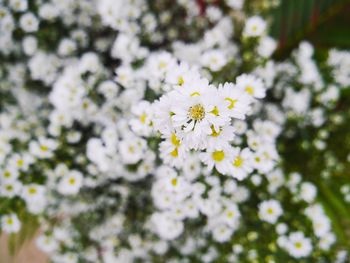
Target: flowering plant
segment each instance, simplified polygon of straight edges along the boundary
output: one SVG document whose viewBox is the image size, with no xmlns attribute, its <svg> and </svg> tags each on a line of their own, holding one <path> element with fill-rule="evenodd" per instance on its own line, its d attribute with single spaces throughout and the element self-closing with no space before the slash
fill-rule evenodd
<svg viewBox="0 0 350 263">
<path fill-rule="evenodd" d="M 41 233 L 36 242 L 39 248 L 48 254 L 51 262 L 171 262 L 345 262 L 347 241 L 330 210 L 335 205 L 344 216 L 347 211 L 325 184 L 340 188 L 345 200 L 350 200 L 350 189 L 348 183 L 333 178 L 332 173 L 343 173 L 348 147 L 337 157 L 331 144 L 331 135 L 346 124 L 347 114 L 338 111 L 350 82 L 348 70 L 350 58 L 348 51 L 332 50 L 319 59 L 312 45 L 305 41 L 284 61 L 276 61 L 271 57 L 278 44 L 268 34 L 270 20 L 266 12 L 279 3 L 274 1 L 260 7 L 256 1 L 230 0 L 221 1 L 63 0 L 34 1 L 8 0 L 0 4 L 1 83 L 0 130 L 0 210 L 1 230 L 13 237 L 27 235 L 28 229 L 40 226 Z M 333 205 L 326 205 L 325 198 L 331 198 Z"/>
</svg>

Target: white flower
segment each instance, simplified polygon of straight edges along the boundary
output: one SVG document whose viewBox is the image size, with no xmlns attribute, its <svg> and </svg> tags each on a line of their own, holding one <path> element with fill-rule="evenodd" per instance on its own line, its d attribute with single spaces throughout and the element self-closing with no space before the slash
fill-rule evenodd
<svg viewBox="0 0 350 263">
<path fill-rule="evenodd" d="M 20 12 L 26 11 L 28 7 L 28 1 L 26 0 L 10 0 L 9 3 L 10 7 L 15 11 Z"/>
<path fill-rule="evenodd" d="M 207 165 L 208 169 L 209 170 L 213 169 L 214 165 L 217 170 L 220 173 L 225 175 L 229 172 L 231 164 L 232 154 L 232 149 L 229 145 L 225 147 L 220 149 L 219 148 L 215 149 L 208 149 L 205 153 L 201 153 L 201 160 Z"/>
<path fill-rule="evenodd" d="M 18 218 L 16 214 L 10 214 L 8 215 L 3 215 L 1 218 L 1 228 L 4 232 L 9 234 L 12 233 L 16 233 L 20 230 L 21 226 L 21 223 Z"/>
<path fill-rule="evenodd" d="M 144 153 L 146 149 L 147 143 L 146 145 L 146 141 L 138 137 L 130 137 L 119 142 L 119 149 L 120 155 L 122 159 L 122 162 L 126 164 L 135 164 L 139 161 L 144 157 Z"/>
<path fill-rule="evenodd" d="M 222 97 L 223 101 L 226 105 L 228 110 L 228 113 L 231 117 L 239 119 L 245 119 L 245 117 L 250 108 L 251 107 L 249 107 L 252 101 L 250 94 L 249 95 L 245 92 L 242 92 L 240 89 L 242 88 L 242 84 L 240 84 L 241 86 L 240 87 L 236 86 L 232 83 L 225 83 L 224 85 L 220 84 L 218 88 L 218 92 L 221 97 Z M 236 80 L 238 81 L 240 77 Z M 240 78 L 240 82 L 242 81 Z"/>
<path fill-rule="evenodd" d="M 239 180 L 246 178 L 249 173 L 253 171 L 252 164 L 252 160 L 253 156 L 251 152 L 248 148 L 241 149 L 237 147 L 236 147 L 232 149 L 232 153 L 230 157 L 230 161 L 229 174 L 233 176 L 235 178 Z"/>
<path fill-rule="evenodd" d="M 58 147 L 58 143 L 55 140 L 47 138 L 41 137 L 37 140 L 39 141 L 31 141 L 29 145 L 30 153 L 37 157 L 41 159 L 47 158 L 51 158 L 53 155 L 53 151 Z"/>
<path fill-rule="evenodd" d="M 224 224 L 219 224 L 215 227 L 214 228 L 212 232 L 213 238 L 213 239 L 220 243 L 226 242 L 230 240 L 233 233 L 233 231 L 231 228 Z"/>
<path fill-rule="evenodd" d="M 302 232 L 294 232 L 289 235 L 286 246 L 286 248 L 288 252 L 292 257 L 296 258 L 300 258 L 309 256 L 311 253 L 313 248 L 311 243 L 311 239 L 310 238 L 306 238 Z"/>
<path fill-rule="evenodd" d="M 268 36 L 264 36 L 260 41 L 259 45 L 257 49 L 258 54 L 263 57 L 266 58 L 270 57 L 275 50 L 277 46 L 277 45 L 276 41 L 272 38 Z"/>
<path fill-rule="evenodd" d="M 260 98 L 258 99 L 265 97 L 266 92 L 262 80 L 252 75 L 244 74 L 237 77 L 236 84 L 237 88 L 238 88 L 244 91 L 251 96 L 255 98 Z"/>
<path fill-rule="evenodd" d="M 31 13 L 26 13 L 20 17 L 20 22 L 19 20 L 20 25 L 23 30 L 24 31 L 29 33 L 30 32 L 34 32 L 38 30 L 39 26 L 39 20 Z"/>
<path fill-rule="evenodd" d="M 231 229 L 235 230 L 238 228 L 239 220 L 241 216 L 240 212 L 237 205 L 233 203 L 229 204 L 229 206 L 228 204 L 222 212 L 221 216 L 220 216 L 223 222 L 228 225 Z"/>
<path fill-rule="evenodd" d="M 45 187 L 41 185 L 33 183 L 26 185 L 23 186 L 22 191 L 22 197 L 26 202 L 27 203 L 32 203 L 39 202 L 41 198 L 42 199 L 45 199 L 45 195 L 46 191 Z"/>
<path fill-rule="evenodd" d="M 215 72 L 221 70 L 227 63 L 227 57 L 222 51 L 218 50 L 210 50 L 205 52 L 204 52 L 201 57 L 201 64 L 205 67 L 209 68 L 210 70 Z"/>
<path fill-rule="evenodd" d="M 0 196 L 2 196 L 10 198 L 20 194 L 21 189 L 22 185 L 20 182 L 20 181 L 15 180 L 13 181 L 6 182 L 1 182 L 0 187 Z"/>
<path fill-rule="evenodd" d="M 184 148 L 180 139 L 176 134 L 177 133 L 173 132 L 168 135 L 169 134 L 164 134 L 165 141 L 161 142 L 159 148 L 160 152 L 160 156 L 166 165 L 167 164 L 177 167 L 182 167 L 184 161 L 187 154 Z"/>
<path fill-rule="evenodd" d="M 76 51 L 77 47 L 77 46 L 76 42 L 71 39 L 67 38 L 63 38 L 59 44 L 57 53 L 61 56 L 68 56 L 72 54 L 72 53 Z"/>
<path fill-rule="evenodd" d="M 166 78 L 166 82 L 169 84 L 181 87 L 185 84 L 193 82 L 195 79 L 199 79 L 200 77 L 198 70 L 196 67 L 190 67 L 189 64 L 183 62 L 178 65 L 174 66 L 169 70 L 167 71 Z"/>
<path fill-rule="evenodd" d="M 58 248 L 58 243 L 55 239 L 54 237 L 46 235 L 42 235 L 38 237 L 36 241 L 36 245 L 44 252 L 49 254 L 55 252 Z"/>
<path fill-rule="evenodd" d="M 199 80 L 198 83 L 194 82 L 188 87 L 184 85 L 183 89 L 176 90 L 172 94 L 174 98 L 173 106 L 171 108 L 172 115 L 171 117 L 173 126 L 177 129 L 181 129 L 184 135 L 185 144 L 194 149 L 203 148 L 203 144 L 206 137 L 212 133 L 211 125 L 217 131 L 219 131 L 220 127 L 226 125 L 229 121 L 229 116 L 227 113 L 227 109 L 218 95 L 218 90 L 212 86 L 208 86 L 208 82 L 204 80 Z"/>
<path fill-rule="evenodd" d="M 132 130 L 137 134 L 141 136 L 148 136 L 151 134 L 152 130 L 152 109 L 151 104 L 147 101 L 141 101 L 136 105 L 132 107 L 131 112 L 137 117 L 130 120 L 130 125 Z"/>
<path fill-rule="evenodd" d="M 14 167 L 9 167 L 3 170 L 0 170 L 0 180 L 2 183 L 5 182 L 12 182 L 16 180 L 19 176 L 19 174 L 18 170 Z"/>
<path fill-rule="evenodd" d="M 238 10 L 242 9 L 242 8 L 244 4 L 244 0 L 225 0 L 225 1 L 229 7 L 236 9 L 240 9 Z"/>
<path fill-rule="evenodd" d="M 37 50 L 37 39 L 35 37 L 31 36 L 26 36 L 23 40 L 22 44 L 24 53 L 29 56 L 35 55 L 34 54 Z"/>
<path fill-rule="evenodd" d="M 72 171 L 71 171 L 67 174 L 62 177 L 64 178 L 61 178 L 59 183 L 58 186 L 58 192 L 63 195 L 76 195 L 79 191 L 82 186 L 83 182 L 83 175 L 78 171 L 74 171 L 76 170 Z"/>
<path fill-rule="evenodd" d="M 55 4 L 49 3 L 42 3 L 39 8 L 39 17 L 43 19 L 44 20 L 52 20 L 57 17 L 60 13 L 60 9 L 59 11 Z"/>
<path fill-rule="evenodd" d="M 257 37 L 261 36 L 265 33 L 266 27 L 266 22 L 259 16 L 254 16 L 247 19 L 243 32 L 243 35 L 246 37 Z"/>
<path fill-rule="evenodd" d="M 282 208 L 280 204 L 277 200 L 266 200 L 268 201 L 263 201 L 263 202 L 259 204 L 259 216 L 262 220 L 272 224 L 275 224 L 280 216 L 281 216 L 283 212 Z"/>
<path fill-rule="evenodd" d="M 301 184 L 300 191 L 300 197 L 305 201 L 309 203 L 313 202 L 317 194 L 317 190 L 316 187 L 312 184 L 308 182 L 305 182 Z"/>
<path fill-rule="evenodd" d="M 169 214 L 165 213 L 156 213 L 152 215 L 151 222 L 152 222 L 156 232 L 160 237 L 166 240 L 172 240 L 178 237 L 182 233 L 184 229 L 184 225 L 182 221 L 178 221 L 171 218 Z"/>
</svg>

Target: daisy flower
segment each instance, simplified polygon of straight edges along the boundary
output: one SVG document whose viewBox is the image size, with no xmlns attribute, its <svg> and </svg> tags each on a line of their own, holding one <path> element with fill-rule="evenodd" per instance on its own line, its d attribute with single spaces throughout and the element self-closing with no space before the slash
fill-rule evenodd
<svg viewBox="0 0 350 263">
<path fill-rule="evenodd" d="M 264 97 L 266 93 L 262 80 L 252 75 L 244 74 L 243 74 L 238 77 L 237 76 L 236 85 L 238 89 L 240 89 L 245 92 L 252 97 L 260 99 Z"/>
</svg>

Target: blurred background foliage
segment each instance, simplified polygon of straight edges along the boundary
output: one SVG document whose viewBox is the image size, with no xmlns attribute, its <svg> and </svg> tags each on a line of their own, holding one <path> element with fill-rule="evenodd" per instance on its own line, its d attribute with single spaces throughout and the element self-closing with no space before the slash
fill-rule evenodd
<svg viewBox="0 0 350 263">
<path fill-rule="evenodd" d="M 317 48 L 328 48 L 335 47 L 345 49 L 350 49 L 350 0 L 280 0 L 280 6 L 271 11 L 272 23 L 270 33 L 279 43 L 279 47 L 274 55 L 276 59 L 286 58 L 292 49 L 296 47 L 301 40 L 308 40 Z"/>
<path fill-rule="evenodd" d="M 349 159 L 350 147 L 350 91 L 342 89 L 341 94 L 341 100 L 330 114 L 331 118 L 323 125 L 330 132 L 327 141 L 327 148 L 323 151 L 317 151 L 311 146 L 319 131 L 311 127 L 301 127 L 295 129 L 296 135 L 289 139 L 283 137 L 280 151 L 286 172 L 300 172 L 306 180 L 313 182 L 319 188 L 319 199 L 332 220 L 333 228 L 344 248 L 350 251 L 350 204 L 344 200 L 344 196 L 340 192 L 341 185 L 350 185 L 350 163 Z M 278 42 L 278 47 L 274 55 L 275 60 L 282 60 L 289 57 L 293 49 L 297 48 L 300 42 L 306 40 L 313 44 L 315 48 L 315 57 L 321 70 L 327 57 L 326 51 L 332 48 L 350 50 L 350 0 L 281 0 L 280 5 L 271 11 L 271 26 L 270 33 Z M 343 122 L 335 124 L 331 117 L 341 116 Z M 331 167 L 334 158 L 336 158 L 335 166 Z"/>
</svg>

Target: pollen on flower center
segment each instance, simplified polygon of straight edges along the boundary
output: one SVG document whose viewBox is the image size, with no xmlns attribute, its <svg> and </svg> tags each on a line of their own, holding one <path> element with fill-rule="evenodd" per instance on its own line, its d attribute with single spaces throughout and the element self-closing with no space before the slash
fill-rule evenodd
<svg viewBox="0 0 350 263">
<path fill-rule="evenodd" d="M 303 245 L 299 242 L 296 242 L 295 245 L 296 248 L 300 249 L 302 246 Z"/>
<path fill-rule="evenodd" d="M 180 141 L 177 137 L 175 133 L 172 133 L 171 138 L 171 143 L 175 146 L 180 146 L 181 142 Z"/>
<path fill-rule="evenodd" d="M 219 128 L 219 131 L 216 131 L 213 125 L 211 125 L 211 129 L 212 133 L 211 135 L 212 137 L 216 137 L 220 135 L 221 131 Z"/>
<path fill-rule="evenodd" d="M 254 90 L 253 87 L 249 86 L 248 85 L 245 89 L 245 90 L 248 94 L 253 95 L 254 94 Z"/>
<path fill-rule="evenodd" d="M 224 152 L 220 150 L 221 151 L 214 151 L 212 154 L 213 161 L 214 160 L 218 162 L 222 161 L 223 160 L 225 156 Z"/>
<path fill-rule="evenodd" d="M 196 105 L 190 107 L 188 113 L 190 118 L 196 121 L 202 121 L 205 116 L 205 111 L 204 107 L 200 104 L 196 104 Z"/>
<path fill-rule="evenodd" d="M 224 99 L 230 103 L 228 107 L 229 109 L 233 109 L 235 106 L 235 102 L 236 104 L 237 100 L 234 100 L 230 98 L 226 98 Z"/>
<path fill-rule="evenodd" d="M 178 157 L 178 150 L 176 147 L 171 153 L 170 151 L 170 155 L 175 158 Z"/>
<path fill-rule="evenodd" d="M 75 184 L 75 179 L 73 178 L 71 178 L 70 177 L 69 182 L 71 185 Z"/>
<path fill-rule="evenodd" d="M 48 147 L 44 145 L 42 145 L 41 144 L 40 149 L 45 152 L 48 151 Z"/>
<path fill-rule="evenodd" d="M 215 106 L 214 108 L 210 113 L 214 114 L 215 116 L 219 116 L 219 111 L 217 107 Z"/>
<path fill-rule="evenodd" d="M 29 188 L 29 193 L 32 194 L 36 194 L 36 192 L 37 192 L 35 188 Z"/>
<path fill-rule="evenodd" d="M 243 159 L 239 156 L 238 156 L 234 159 L 233 164 L 235 167 L 241 167 L 243 163 Z"/>
<path fill-rule="evenodd" d="M 148 114 L 144 113 L 140 116 L 140 120 L 142 124 L 145 124 L 147 116 L 147 115 Z"/>
<path fill-rule="evenodd" d="M 171 184 L 174 186 L 178 185 L 177 184 L 177 178 L 173 178 L 171 181 Z"/>
</svg>

